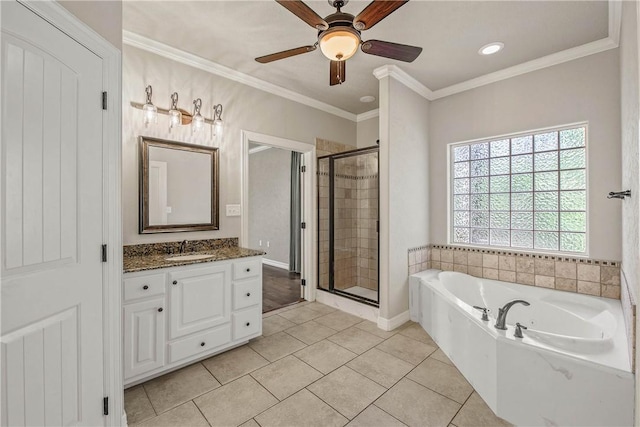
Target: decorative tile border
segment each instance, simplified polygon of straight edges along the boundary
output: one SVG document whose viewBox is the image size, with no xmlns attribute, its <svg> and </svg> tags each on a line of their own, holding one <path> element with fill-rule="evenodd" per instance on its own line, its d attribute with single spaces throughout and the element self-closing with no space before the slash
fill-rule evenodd
<svg viewBox="0 0 640 427">
<path fill-rule="evenodd" d="M 146 244 L 130 245 L 123 246 L 123 257 L 129 257 L 155 255 L 162 255 L 178 253 L 181 242 L 167 242 Z M 199 252 L 224 248 L 235 247 L 239 245 L 239 238 L 221 238 L 219 239 L 208 239 L 187 241 L 185 252 Z"/>
<path fill-rule="evenodd" d="M 613 261 L 567 257 L 536 253 L 465 247 L 435 244 L 409 249 L 409 275 L 427 268 L 461 272 L 477 277 L 506 281 L 526 285 L 542 287 L 597 296 L 620 299 L 621 293 L 620 261 Z"/>
</svg>

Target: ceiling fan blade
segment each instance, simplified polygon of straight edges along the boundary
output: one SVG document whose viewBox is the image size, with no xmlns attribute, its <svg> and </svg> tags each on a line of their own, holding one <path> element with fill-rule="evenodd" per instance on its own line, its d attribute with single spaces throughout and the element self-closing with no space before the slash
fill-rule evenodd
<svg viewBox="0 0 640 427">
<path fill-rule="evenodd" d="M 281 5 L 298 17 L 314 28 L 320 30 L 324 30 L 328 28 L 327 22 L 308 6 L 300 0 L 275 0 Z"/>
<path fill-rule="evenodd" d="M 362 42 L 361 49 L 364 53 L 407 62 L 412 62 L 419 56 L 422 51 L 422 47 L 418 47 L 395 43 L 377 40 L 368 40 L 370 41 Z"/>
<path fill-rule="evenodd" d="M 331 61 L 330 68 L 330 86 L 344 83 L 346 79 L 346 61 Z"/>
<path fill-rule="evenodd" d="M 360 31 L 369 29 L 410 0 L 374 0 L 354 18 L 354 27 Z"/>
<path fill-rule="evenodd" d="M 316 50 L 316 45 L 309 45 L 287 50 L 256 58 L 254 59 L 258 62 L 263 63 L 267 63 L 278 60 L 301 54 L 307 53 Z"/>
</svg>

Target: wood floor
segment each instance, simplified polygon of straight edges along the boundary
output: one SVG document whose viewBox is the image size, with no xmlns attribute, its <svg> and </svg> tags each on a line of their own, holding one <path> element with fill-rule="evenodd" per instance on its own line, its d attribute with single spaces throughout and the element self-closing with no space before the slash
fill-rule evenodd
<svg viewBox="0 0 640 427">
<path fill-rule="evenodd" d="M 280 308 L 296 302 L 300 299 L 300 275 L 296 273 L 291 273 L 286 270 L 266 265 L 263 264 L 263 313 Z"/>
</svg>

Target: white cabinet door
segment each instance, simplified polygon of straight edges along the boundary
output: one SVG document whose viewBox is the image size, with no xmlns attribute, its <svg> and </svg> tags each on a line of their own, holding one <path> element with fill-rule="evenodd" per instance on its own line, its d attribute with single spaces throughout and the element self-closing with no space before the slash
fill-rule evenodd
<svg viewBox="0 0 640 427">
<path fill-rule="evenodd" d="M 164 365 L 165 341 L 165 315 L 164 298 L 161 297 L 146 301 L 124 305 L 124 374 L 126 379 L 151 371 Z"/>
<path fill-rule="evenodd" d="M 231 263 L 224 263 L 220 265 L 203 268 L 173 272 L 169 273 L 170 311 L 170 339 L 172 339 L 230 322 L 231 282 Z"/>
</svg>

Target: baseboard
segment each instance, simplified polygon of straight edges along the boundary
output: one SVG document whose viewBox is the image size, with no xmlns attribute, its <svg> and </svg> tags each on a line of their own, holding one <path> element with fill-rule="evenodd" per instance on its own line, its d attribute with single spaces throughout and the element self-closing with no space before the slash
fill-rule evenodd
<svg viewBox="0 0 640 427">
<path fill-rule="evenodd" d="M 282 262 L 272 260 L 265 258 L 262 259 L 263 264 L 271 266 L 277 268 L 284 269 L 288 271 L 289 269 L 289 264 Z"/>
<path fill-rule="evenodd" d="M 379 309 L 335 294 L 320 290 L 316 290 L 316 301 L 323 304 L 336 308 L 342 311 L 372 322 L 376 322 L 379 314 Z"/>
<path fill-rule="evenodd" d="M 377 323 L 378 327 L 386 331 L 390 331 L 402 325 L 410 320 L 410 313 L 408 310 L 390 319 L 383 318 L 378 316 Z"/>
</svg>

